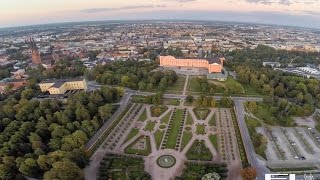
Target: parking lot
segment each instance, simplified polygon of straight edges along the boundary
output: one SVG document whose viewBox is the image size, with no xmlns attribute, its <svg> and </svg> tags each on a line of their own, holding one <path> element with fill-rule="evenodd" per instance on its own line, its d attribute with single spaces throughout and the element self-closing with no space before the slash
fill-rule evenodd
<svg viewBox="0 0 320 180">
<path fill-rule="evenodd" d="M 289 161 L 294 160 L 314 163 L 316 161 L 320 161 L 320 134 L 314 128 L 298 127 L 274 127 L 270 128 L 259 128 L 258 131 L 266 136 L 268 140 L 268 146 L 266 151 L 267 161 L 277 161 L 279 160 L 284 161 Z"/>
</svg>

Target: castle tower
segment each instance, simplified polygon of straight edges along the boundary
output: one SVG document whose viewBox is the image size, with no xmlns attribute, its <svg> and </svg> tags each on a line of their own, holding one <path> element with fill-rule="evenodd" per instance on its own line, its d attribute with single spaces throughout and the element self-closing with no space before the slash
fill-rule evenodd
<svg viewBox="0 0 320 180">
<path fill-rule="evenodd" d="M 41 64 L 41 57 L 39 51 L 33 38 L 30 38 L 30 43 L 31 55 L 32 63 L 35 64 Z"/>
</svg>

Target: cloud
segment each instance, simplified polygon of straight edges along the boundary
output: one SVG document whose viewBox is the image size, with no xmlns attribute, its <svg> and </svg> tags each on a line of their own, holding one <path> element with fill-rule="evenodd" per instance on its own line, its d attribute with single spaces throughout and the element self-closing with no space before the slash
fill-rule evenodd
<svg viewBox="0 0 320 180">
<path fill-rule="evenodd" d="M 316 16 L 320 16 L 320 12 L 310 11 L 300 11 L 303 13 L 310 15 Z"/>
<path fill-rule="evenodd" d="M 180 3 L 184 3 L 198 1 L 196 0 L 165 0 L 168 1 L 174 1 Z"/>
<path fill-rule="evenodd" d="M 293 2 L 290 0 L 244 0 L 249 3 L 263 4 L 267 5 L 276 4 L 286 5 L 288 6 L 292 4 Z"/>
<path fill-rule="evenodd" d="M 165 5 L 134 5 L 132 6 L 126 6 L 115 8 L 92 8 L 84 9 L 80 10 L 80 12 L 87 13 L 92 13 L 107 12 L 114 11 L 125 10 L 129 10 L 145 8 L 159 8 L 168 7 Z"/>
</svg>

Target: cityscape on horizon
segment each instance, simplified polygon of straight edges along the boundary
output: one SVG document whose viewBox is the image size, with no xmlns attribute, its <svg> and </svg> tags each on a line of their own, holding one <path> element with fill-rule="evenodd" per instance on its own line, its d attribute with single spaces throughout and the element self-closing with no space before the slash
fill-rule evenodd
<svg viewBox="0 0 320 180">
<path fill-rule="evenodd" d="M 319 0 L 167 0 L 98 1 L 57 0 L 48 2 L 41 0 L 19 0 L 11 1 L 0 1 L 0 35 L 0 180 L 27 180 L 31 179 L 58 180 L 132 180 L 270 180 L 274 179 L 311 180 L 320 179 L 320 10 Z"/>
<path fill-rule="evenodd" d="M 318 28 L 320 27 L 320 1 L 316 0 L 242 0 L 238 1 L 234 0 L 222 0 L 218 1 L 206 0 L 154 0 L 150 1 L 142 0 L 134 0 L 129 2 L 121 0 L 104 2 L 95 0 L 89 2 L 83 1 L 80 2 L 73 0 L 67 2 L 59 0 L 44 3 L 38 0 L 26 1 L 19 0 L 15 1 L 0 1 L 0 27 L 6 27 L 53 23 L 68 22 L 93 21 L 114 20 L 160 20 L 162 19 L 175 20 L 183 19 L 190 20 L 227 21 L 285 25 Z"/>
</svg>

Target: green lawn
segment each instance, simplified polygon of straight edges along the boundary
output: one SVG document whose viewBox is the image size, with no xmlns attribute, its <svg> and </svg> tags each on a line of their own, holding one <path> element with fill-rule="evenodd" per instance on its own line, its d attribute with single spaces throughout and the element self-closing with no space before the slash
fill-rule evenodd
<svg viewBox="0 0 320 180">
<path fill-rule="evenodd" d="M 245 89 L 245 93 L 246 95 L 250 95 L 254 96 L 255 94 L 257 96 L 262 95 L 256 91 L 251 85 L 243 85 L 244 89 Z"/>
<path fill-rule="evenodd" d="M 165 91 L 165 93 L 176 94 L 180 94 L 182 93 L 186 78 L 187 77 L 183 75 L 179 75 L 177 80 L 174 84 L 167 87 Z"/>
<path fill-rule="evenodd" d="M 199 134 L 204 135 L 205 133 L 205 125 L 197 125 L 196 128 L 196 132 L 199 136 Z"/>
<path fill-rule="evenodd" d="M 156 123 L 155 121 L 148 121 L 146 126 L 144 127 L 146 128 L 143 130 L 147 131 L 151 131 L 149 132 L 153 131 Z"/>
<path fill-rule="evenodd" d="M 164 99 L 163 102 L 164 105 L 169 105 L 178 106 L 180 104 L 180 100 L 178 99 Z"/>
<path fill-rule="evenodd" d="M 295 124 L 292 118 L 290 117 L 284 117 L 278 118 L 273 115 L 270 111 L 271 106 L 265 103 L 258 103 L 257 109 L 254 115 L 265 123 L 270 125 L 287 126 L 294 126 Z"/>
<path fill-rule="evenodd" d="M 213 134 L 209 135 L 209 139 L 214 147 L 215 147 L 218 152 L 218 136 L 216 134 L 212 135 Z"/>
<path fill-rule="evenodd" d="M 144 122 L 147 118 L 147 114 L 146 109 L 144 109 L 142 114 L 140 116 L 138 120 L 142 122 Z"/>
<path fill-rule="evenodd" d="M 205 120 L 208 115 L 209 115 L 210 111 L 210 109 L 206 108 L 194 108 L 193 110 L 196 116 L 199 120 Z"/>
<path fill-rule="evenodd" d="M 166 148 L 173 149 L 175 149 L 177 139 L 179 132 L 180 127 L 183 117 L 183 110 L 181 109 L 177 109 L 175 115 L 173 116 L 173 120 L 171 129 L 169 133 L 168 138 L 166 145 Z"/>
<path fill-rule="evenodd" d="M 193 121 L 194 122 L 192 117 L 190 113 L 189 112 L 188 110 L 187 113 L 186 125 L 193 125 Z"/>
<path fill-rule="evenodd" d="M 162 139 L 164 135 L 164 132 L 166 131 L 157 130 L 154 134 L 155 139 L 156 143 L 157 150 L 158 149 L 159 149 Z"/>
<path fill-rule="evenodd" d="M 145 96 L 141 96 L 135 95 L 136 96 L 132 96 L 132 102 L 135 103 L 144 103 L 145 99 Z"/>
<path fill-rule="evenodd" d="M 200 85 L 196 80 L 196 76 L 189 76 L 189 79 L 187 87 L 187 91 L 192 92 L 200 92 L 202 91 Z"/>
<path fill-rule="evenodd" d="M 182 138 L 181 147 L 180 146 L 181 151 L 182 151 L 191 139 L 193 135 L 192 136 L 192 132 L 187 132 L 186 130 L 183 134 Z"/>
<path fill-rule="evenodd" d="M 160 106 L 153 106 L 150 108 L 152 117 L 158 117 L 162 115 L 168 108 L 169 107 L 162 105 L 158 105 Z"/>
<path fill-rule="evenodd" d="M 151 147 L 150 140 L 149 136 L 142 136 L 140 137 L 126 148 L 125 148 L 124 152 L 128 154 L 135 154 L 147 156 L 151 153 Z M 144 149 L 138 149 L 134 148 L 134 145 L 139 142 L 139 141 L 144 138 L 146 139 L 146 148 Z"/>
<path fill-rule="evenodd" d="M 216 116 L 214 113 L 213 116 L 209 119 L 208 124 L 211 126 L 216 126 Z"/>
<path fill-rule="evenodd" d="M 198 160 L 207 161 L 211 161 L 213 157 L 209 149 L 208 149 L 203 141 L 195 140 L 194 142 L 186 154 L 187 159 L 190 160 Z"/>
<path fill-rule="evenodd" d="M 127 136 L 124 142 L 125 143 L 131 139 L 139 133 L 139 129 L 134 128 L 132 129 L 131 130 Z"/>
<path fill-rule="evenodd" d="M 168 124 L 170 117 L 170 116 L 172 112 L 172 110 L 170 111 L 161 119 L 161 123 Z"/>
</svg>

